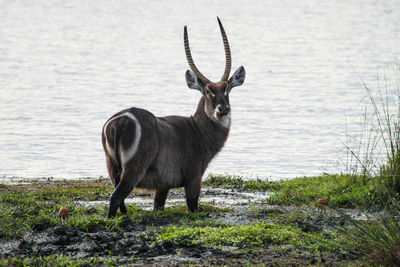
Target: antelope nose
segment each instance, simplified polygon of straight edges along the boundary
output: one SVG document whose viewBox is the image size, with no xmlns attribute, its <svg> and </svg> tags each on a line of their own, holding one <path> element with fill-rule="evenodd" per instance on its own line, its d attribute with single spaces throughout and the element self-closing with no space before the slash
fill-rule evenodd
<svg viewBox="0 0 400 267">
<path fill-rule="evenodd" d="M 230 106 L 226 105 L 226 106 L 219 105 L 218 108 L 218 112 L 220 115 L 224 115 L 223 116 L 228 114 L 230 110 Z"/>
</svg>

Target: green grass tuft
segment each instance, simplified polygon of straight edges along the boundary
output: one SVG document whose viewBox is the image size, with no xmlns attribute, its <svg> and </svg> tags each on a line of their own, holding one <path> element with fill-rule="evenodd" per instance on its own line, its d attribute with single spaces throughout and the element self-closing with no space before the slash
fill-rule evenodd
<svg viewBox="0 0 400 267">
<path fill-rule="evenodd" d="M 273 223 L 266 223 L 262 221 L 260 223 L 240 225 L 233 225 L 223 224 L 211 226 L 178 226 L 174 225 L 162 228 L 160 232 L 156 234 L 156 241 L 169 240 L 177 243 L 200 244 L 218 246 L 237 246 L 244 247 L 261 246 L 278 245 L 286 242 L 291 239 L 298 237 L 298 233 L 292 226 L 287 226 L 277 225 Z"/>
<path fill-rule="evenodd" d="M 332 175 L 326 174 L 315 177 L 300 177 L 292 179 L 274 181 L 262 180 L 258 179 L 254 180 L 246 180 L 240 176 L 230 175 L 217 175 L 213 174 L 208 176 L 203 183 L 208 186 L 221 187 L 231 189 L 262 191 L 269 191 L 273 192 L 268 201 L 269 204 L 285 205 L 305 205 L 312 204 L 320 198 L 331 196 L 329 207 L 357 208 L 378 208 L 382 207 L 381 201 L 376 194 L 376 177 L 371 178 L 364 176 L 359 176 L 344 174 L 338 174 Z"/>
<path fill-rule="evenodd" d="M 103 198 L 111 192 L 112 188 L 101 183 L 99 184 L 93 182 L 81 183 L 74 181 L 68 182 L 56 182 L 49 185 L 44 184 L 28 185 L 2 185 L 2 194 L 0 194 L 0 237 L 20 237 L 36 223 L 45 221 L 49 222 L 49 226 L 61 224 L 57 214 L 60 207 L 61 203 L 72 200 L 77 201 L 84 201 L 97 200 Z M 87 231 L 91 225 L 99 225 L 106 229 L 115 227 L 109 225 L 105 218 L 98 215 L 105 214 L 105 210 L 101 210 L 91 207 L 83 207 L 70 204 L 66 204 L 70 214 L 67 224 L 76 226 L 82 230 Z"/>
<path fill-rule="evenodd" d="M 343 174 L 337 175 L 330 175 L 326 174 L 318 177 L 303 177 L 273 182 L 271 186 L 274 193 L 270 198 L 268 202 L 271 204 L 298 205 L 314 203 L 318 199 L 330 196 L 329 206 L 332 207 L 357 208 L 368 208 L 375 207 L 381 203 L 376 200 L 374 185 L 368 178 L 360 176 L 355 176 Z"/>
<path fill-rule="evenodd" d="M 369 218 L 365 221 L 358 221 L 338 211 L 347 223 L 353 227 L 342 228 L 341 233 L 351 246 L 345 246 L 348 251 L 358 255 L 364 256 L 364 261 L 373 266 L 400 266 L 400 222 L 399 218 L 400 204 L 400 114 L 400 63 L 396 60 L 394 67 L 394 74 L 391 80 L 395 88 L 389 88 L 389 79 L 384 73 L 384 88 L 381 88 L 378 72 L 377 90 L 373 91 L 363 82 L 370 104 L 373 109 L 372 118 L 363 118 L 367 123 L 363 125 L 368 137 L 357 140 L 357 149 L 346 148 L 351 152 L 352 162 L 355 162 L 354 170 L 368 177 L 372 183 L 375 194 L 375 203 L 379 203 L 380 207 L 384 209 L 384 214 L 376 218 Z M 380 149 L 382 145 L 386 156 L 386 162 L 381 162 L 383 158 Z M 361 170 L 358 166 L 362 166 Z"/>
<path fill-rule="evenodd" d="M 225 223 L 214 221 L 196 221 L 191 223 L 180 226 L 174 225 L 163 227 L 155 234 L 155 242 L 168 241 L 181 244 L 193 245 L 216 246 L 236 246 L 240 248 L 253 248 L 260 247 L 267 248 L 273 246 L 289 245 L 295 247 L 317 252 L 331 252 L 336 248 L 332 248 L 325 240 L 333 240 L 337 238 L 336 234 L 332 232 L 318 232 L 304 233 L 298 228 L 292 225 L 282 224 L 271 222 L 260 221 L 239 225 Z"/>
<path fill-rule="evenodd" d="M 398 217 L 393 216 L 393 211 L 374 217 L 368 216 L 368 220 L 363 221 L 354 219 L 343 213 L 339 212 L 346 222 L 345 226 L 337 226 L 338 232 L 343 237 L 343 241 L 339 243 L 338 247 L 345 251 L 351 253 L 357 257 L 363 259 L 363 262 L 367 263 L 372 266 L 398 266 L 400 263 L 400 225 Z M 398 210 L 394 213 L 399 214 Z"/>
<path fill-rule="evenodd" d="M 231 189 L 245 190 L 260 191 L 265 191 L 271 188 L 271 184 L 268 180 L 254 179 L 244 179 L 242 176 L 225 174 L 226 175 L 214 174 L 210 174 L 202 183 L 207 186 L 217 187 L 221 187 Z"/>
<path fill-rule="evenodd" d="M 79 266 L 114 266 L 118 265 L 117 257 L 107 257 L 107 258 L 96 256 L 86 258 L 76 257 L 72 257 L 68 255 L 64 254 L 52 254 L 54 255 L 35 257 L 26 257 L 22 258 L 20 257 L 16 257 L 0 258 L 0 266 L 31 266 L 54 267 Z"/>
</svg>

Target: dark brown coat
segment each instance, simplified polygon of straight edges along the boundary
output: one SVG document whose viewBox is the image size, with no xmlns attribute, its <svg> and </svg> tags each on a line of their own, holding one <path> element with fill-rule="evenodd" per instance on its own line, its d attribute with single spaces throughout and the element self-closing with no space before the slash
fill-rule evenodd
<svg viewBox="0 0 400 267">
<path fill-rule="evenodd" d="M 245 74 L 244 68 L 240 67 L 228 81 L 229 71 L 225 71 L 222 81 L 215 83 L 205 80 L 205 77 L 188 70 L 186 74 L 186 82 L 189 87 L 200 91 L 202 95 L 194 116 L 188 117 L 177 116 L 157 117 L 145 110 L 138 108 L 125 109 L 112 116 L 103 126 L 102 137 L 102 142 L 106 157 L 108 171 L 115 188 L 111 196 L 108 217 L 115 216 L 119 206 L 122 213 L 126 213 L 124 200 L 135 187 L 155 189 L 154 200 L 154 209 L 163 209 L 170 188 L 184 187 L 188 209 L 192 211 L 197 211 L 202 177 L 209 163 L 221 149 L 228 137 L 231 121 L 231 111 L 229 101 L 229 94 L 232 88 L 240 85 L 244 82 Z M 186 27 L 185 29 L 185 38 L 187 38 Z M 187 46 L 186 51 L 190 51 Z"/>
</svg>

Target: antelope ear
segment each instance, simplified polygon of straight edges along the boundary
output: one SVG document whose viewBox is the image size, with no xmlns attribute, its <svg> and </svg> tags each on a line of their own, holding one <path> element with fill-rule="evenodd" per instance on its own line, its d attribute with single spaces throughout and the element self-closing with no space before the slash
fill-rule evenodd
<svg viewBox="0 0 400 267">
<path fill-rule="evenodd" d="M 203 93 L 204 87 L 200 81 L 199 82 L 196 76 L 192 71 L 188 70 L 187 70 L 185 74 L 186 82 L 189 88 L 193 89 L 198 90 Z"/>
<path fill-rule="evenodd" d="M 244 81 L 245 77 L 245 70 L 243 66 L 239 67 L 228 81 L 228 92 L 234 87 L 242 85 Z"/>
</svg>

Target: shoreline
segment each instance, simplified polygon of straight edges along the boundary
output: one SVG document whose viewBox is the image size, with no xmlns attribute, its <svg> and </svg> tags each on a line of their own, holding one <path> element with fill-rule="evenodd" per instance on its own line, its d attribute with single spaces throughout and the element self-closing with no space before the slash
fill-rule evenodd
<svg viewBox="0 0 400 267">
<path fill-rule="evenodd" d="M 40 178 L 31 183 L 26 183 L 26 179 L 20 179 L 19 183 L 9 184 L 0 183 L 0 220 L 4 223 L 0 228 L 0 265 L 39 265 L 50 266 L 55 262 L 64 266 L 75 265 L 118 265 L 125 264 L 130 266 L 158 264 L 168 266 L 184 265 L 191 264 L 195 266 L 210 265 L 276 265 L 280 266 L 305 265 L 332 265 L 353 264 L 359 259 L 353 255 L 331 245 L 342 240 L 335 228 L 342 223 L 341 217 L 330 211 L 310 203 L 297 204 L 273 203 L 275 197 L 279 194 L 276 186 L 290 183 L 286 181 L 275 182 L 256 180 L 245 180 L 237 176 L 209 176 L 203 183 L 199 212 L 189 213 L 186 208 L 183 189 L 170 190 L 164 211 L 152 212 L 153 196 L 150 190 L 134 190 L 127 199 L 128 215 L 110 219 L 106 218 L 109 197 L 113 189 L 109 179 L 102 177 L 87 179 L 56 179 Z M 63 224 L 56 216 L 60 203 L 64 203 L 70 212 L 70 218 Z M 304 182 L 304 179 L 325 179 L 327 184 L 330 179 L 345 179 L 341 176 L 336 177 L 326 176 L 321 178 L 299 178 L 298 182 Z"/>
</svg>

